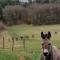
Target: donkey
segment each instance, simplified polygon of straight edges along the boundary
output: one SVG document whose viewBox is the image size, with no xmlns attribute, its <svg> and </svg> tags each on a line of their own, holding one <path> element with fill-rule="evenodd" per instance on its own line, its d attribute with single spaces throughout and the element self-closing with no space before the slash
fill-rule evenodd
<svg viewBox="0 0 60 60">
<path fill-rule="evenodd" d="M 50 40 L 51 36 L 51 32 L 45 33 L 45 35 L 42 31 L 41 33 L 42 41 L 42 50 L 41 59 L 39 60 L 60 60 L 60 52 L 58 48 L 54 46 L 52 46 L 52 44 Z"/>
</svg>

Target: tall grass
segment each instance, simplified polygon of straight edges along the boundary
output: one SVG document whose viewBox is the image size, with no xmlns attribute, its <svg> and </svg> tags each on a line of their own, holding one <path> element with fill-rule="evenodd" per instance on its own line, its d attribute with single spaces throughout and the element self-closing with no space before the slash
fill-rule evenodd
<svg viewBox="0 0 60 60">
<path fill-rule="evenodd" d="M 0 60 L 18 60 L 18 59 L 15 55 L 9 54 L 5 52 L 0 52 Z"/>
</svg>

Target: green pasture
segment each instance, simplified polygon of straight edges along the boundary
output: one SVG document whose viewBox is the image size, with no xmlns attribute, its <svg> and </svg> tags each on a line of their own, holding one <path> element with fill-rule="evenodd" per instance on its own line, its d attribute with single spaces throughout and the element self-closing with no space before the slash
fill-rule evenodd
<svg viewBox="0 0 60 60">
<path fill-rule="evenodd" d="M 47 25 L 39 26 L 25 25 L 19 25 L 17 26 L 13 26 L 9 27 L 8 26 L 6 30 L 0 33 L 1 37 L 0 35 L 0 49 L 1 53 L 0 56 L 4 56 L 3 57 L 3 58 L 7 58 L 7 59 L 3 59 L 6 60 L 8 59 L 11 58 L 10 60 L 18 60 L 19 56 L 19 55 L 24 54 L 26 58 L 26 60 L 39 60 L 42 48 L 41 50 L 41 44 L 42 40 L 40 35 L 41 31 L 46 32 L 50 31 L 52 36 L 51 37 L 52 45 L 54 45 L 58 47 L 60 50 L 60 25 Z M 29 38 L 24 38 L 25 40 L 25 48 L 24 50 L 23 44 L 23 40 L 20 39 L 20 36 L 26 37 L 24 36 L 29 36 Z M 14 42 L 14 48 L 13 52 L 11 51 L 12 47 L 12 37 L 16 38 L 17 36 L 18 40 L 15 39 Z M 2 39 L 4 35 L 4 50 L 2 47 Z M 34 35 L 34 38 L 32 38 L 32 35 Z M 3 60 L 2 58 L 0 57 L 0 60 Z M 13 55 L 8 55 L 8 54 L 12 54 Z M 55 33 L 56 32 L 58 33 Z"/>
</svg>

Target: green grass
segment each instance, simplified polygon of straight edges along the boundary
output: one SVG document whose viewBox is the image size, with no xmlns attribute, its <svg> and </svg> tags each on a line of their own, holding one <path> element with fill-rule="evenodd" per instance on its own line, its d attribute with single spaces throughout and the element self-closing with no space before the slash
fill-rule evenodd
<svg viewBox="0 0 60 60">
<path fill-rule="evenodd" d="M 42 40 L 40 36 L 40 34 L 42 30 L 43 32 L 51 31 L 51 34 L 52 34 L 51 40 L 53 45 L 56 45 L 60 49 L 60 25 L 43 25 L 43 26 L 32 26 L 32 25 L 19 25 L 19 26 L 12 26 L 12 27 L 8 27 L 7 31 L 5 31 L 5 33 L 4 33 L 5 35 L 4 36 L 5 36 L 5 48 L 7 48 L 7 49 L 4 50 L 4 51 L 8 51 L 10 53 L 11 52 L 11 47 L 12 47 L 12 40 L 10 39 L 11 41 L 9 43 L 8 38 L 11 38 L 11 37 L 18 37 L 19 40 L 17 41 L 15 40 L 15 43 L 14 43 L 15 45 L 14 45 L 14 51 L 13 52 L 14 55 L 17 55 L 17 56 L 24 52 L 25 55 L 26 56 L 26 60 L 32 59 L 32 60 L 39 60 L 40 57 L 40 54 L 41 54 L 41 42 L 42 42 Z M 20 37 L 22 35 L 22 36 L 26 36 L 27 35 L 29 36 L 29 39 L 25 39 L 27 41 L 25 42 L 25 51 L 23 47 L 23 41 L 20 39 Z M 32 34 L 34 34 L 35 36 L 34 38 L 32 38 Z M 59 32 L 56 35 L 55 32 Z M 0 45 L 2 47 L 2 43 Z M 2 55 L 4 55 L 3 53 Z M 8 54 L 7 56 L 9 56 Z M 6 32 L 8 32 L 6 33 Z M 8 48 L 10 48 L 8 49 Z M 5 55 L 6 56 L 6 55 Z M 8 57 L 9 58 L 9 57 Z M 12 58 L 12 57 L 11 57 Z M 12 60 L 12 59 L 11 60 Z"/>
<path fill-rule="evenodd" d="M 18 60 L 18 59 L 15 55 L 9 54 L 5 52 L 0 52 L 0 60 Z"/>
</svg>

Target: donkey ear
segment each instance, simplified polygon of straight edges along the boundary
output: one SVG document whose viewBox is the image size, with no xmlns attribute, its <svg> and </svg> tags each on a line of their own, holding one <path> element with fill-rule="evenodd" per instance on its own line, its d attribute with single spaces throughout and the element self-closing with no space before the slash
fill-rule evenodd
<svg viewBox="0 0 60 60">
<path fill-rule="evenodd" d="M 41 36 L 44 40 L 44 35 L 42 31 L 41 34 Z"/>
<path fill-rule="evenodd" d="M 51 32 L 48 32 L 48 37 L 46 38 L 50 39 L 51 37 Z"/>
</svg>

